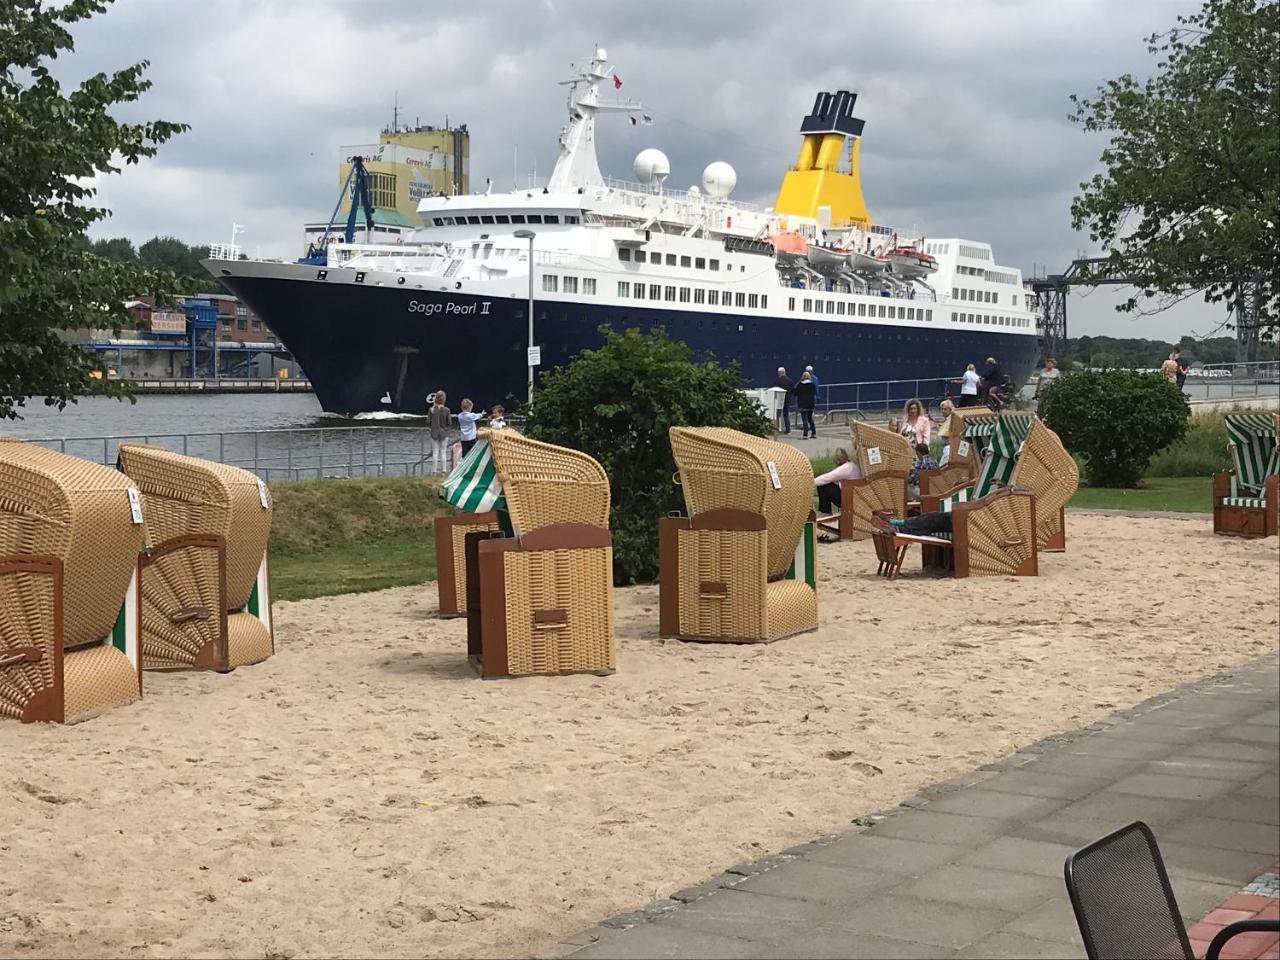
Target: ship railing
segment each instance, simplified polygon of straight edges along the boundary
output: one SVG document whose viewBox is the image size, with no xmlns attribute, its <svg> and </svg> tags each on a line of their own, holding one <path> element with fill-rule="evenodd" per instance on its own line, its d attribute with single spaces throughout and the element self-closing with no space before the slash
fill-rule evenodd
<svg viewBox="0 0 1280 960">
<path fill-rule="evenodd" d="M 249 470 L 267 482 L 328 478 L 379 477 L 425 475 L 429 473 L 431 445 L 428 427 L 383 421 L 369 424 L 208 433 L 166 433 L 35 439 L 30 442 L 109 466 L 115 466 L 120 443 L 145 443 Z"/>
<path fill-rule="evenodd" d="M 609 177 L 604 177 L 604 184 L 611 190 L 641 195 L 647 199 L 673 199 L 703 208 L 722 207 L 731 213 L 735 210 L 762 213 L 766 212 L 762 205 L 744 201 L 715 198 L 705 193 L 694 193 L 688 190 L 662 188 L 660 193 L 654 191 L 647 185 L 632 181 Z"/>
</svg>

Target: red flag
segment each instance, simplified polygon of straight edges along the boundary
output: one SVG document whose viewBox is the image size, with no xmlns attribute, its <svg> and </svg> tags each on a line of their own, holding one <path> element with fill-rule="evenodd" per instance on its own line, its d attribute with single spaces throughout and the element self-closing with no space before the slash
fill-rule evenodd
<svg viewBox="0 0 1280 960">
<path fill-rule="evenodd" d="M 612 76 L 613 84 L 616 89 L 622 87 L 622 82 L 616 73 Z"/>
</svg>

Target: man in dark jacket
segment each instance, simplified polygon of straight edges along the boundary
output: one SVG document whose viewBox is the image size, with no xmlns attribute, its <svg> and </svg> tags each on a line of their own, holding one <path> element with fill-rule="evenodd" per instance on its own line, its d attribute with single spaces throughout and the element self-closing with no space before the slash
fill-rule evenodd
<svg viewBox="0 0 1280 960">
<path fill-rule="evenodd" d="M 805 371 L 802 375 L 800 381 L 794 384 L 792 391 L 796 398 L 797 406 L 802 424 L 802 437 L 806 438 L 810 436 L 816 437 L 816 428 L 813 417 L 817 391 L 816 386 L 809 372 Z"/>
<path fill-rule="evenodd" d="M 787 375 L 785 367 L 779 366 L 777 373 L 777 378 L 775 386 L 786 391 L 782 398 L 781 421 L 781 432 L 790 434 L 789 408 L 794 387 L 792 381 Z"/>
</svg>

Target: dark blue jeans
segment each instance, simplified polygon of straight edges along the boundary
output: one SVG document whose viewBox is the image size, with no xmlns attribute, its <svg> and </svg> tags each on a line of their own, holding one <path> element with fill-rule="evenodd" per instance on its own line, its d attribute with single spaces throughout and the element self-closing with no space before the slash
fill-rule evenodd
<svg viewBox="0 0 1280 960">
<path fill-rule="evenodd" d="M 808 409 L 800 408 L 799 412 L 802 424 L 802 435 L 807 436 L 816 436 L 816 429 L 813 418 L 813 409 Z"/>
<path fill-rule="evenodd" d="M 784 404 L 780 413 L 782 428 L 782 432 L 789 433 L 791 429 L 790 422 L 788 405 Z"/>
</svg>

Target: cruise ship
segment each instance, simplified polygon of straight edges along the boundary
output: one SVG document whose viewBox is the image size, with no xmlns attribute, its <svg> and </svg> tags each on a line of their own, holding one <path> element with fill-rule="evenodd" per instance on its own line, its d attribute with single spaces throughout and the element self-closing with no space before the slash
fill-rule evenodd
<svg viewBox="0 0 1280 960">
<path fill-rule="evenodd" d="M 657 148 L 636 155 L 631 182 L 602 177 L 594 149 L 599 115 L 645 116 L 637 103 L 602 100 L 599 89 L 615 76 L 600 48 L 567 80 L 569 121 L 560 134 L 557 163 L 546 184 L 505 193 L 427 197 L 418 204 L 419 227 L 399 244 L 336 242 L 305 262 L 208 259 L 205 267 L 262 317 L 304 368 L 325 411 L 348 415 L 372 411 L 423 413 L 437 388 L 484 405 L 524 399 L 530 351 L 528 307 L 532 285 L 533 337 L 543 372 L 602 342 L 601 327 L 663 329 L 701 356 L 740 365 L 744 388 L 772 386 L 780 365 L 795 375 L 809 364 L 827 385 L 953 378 L 991 355 L 1019 385 L 1029 376 L 1039 355 L 1035 304 L 1017 268 L 996 265 L 989 243 L 909 234 L 872 221 L 861 191 L 858 162 L 864 122 L 853 115 L 856 93 L 818 93 L 812 112 L 802 120 L 800 153 L 769 208 L 732 199 L 737 174 L 726 161 L 712 161 L 689 190 L 668 190 L 669 162 Z M 890 388 L 897 398 L 918 388 L 904 384 Z"/>
</svg>

